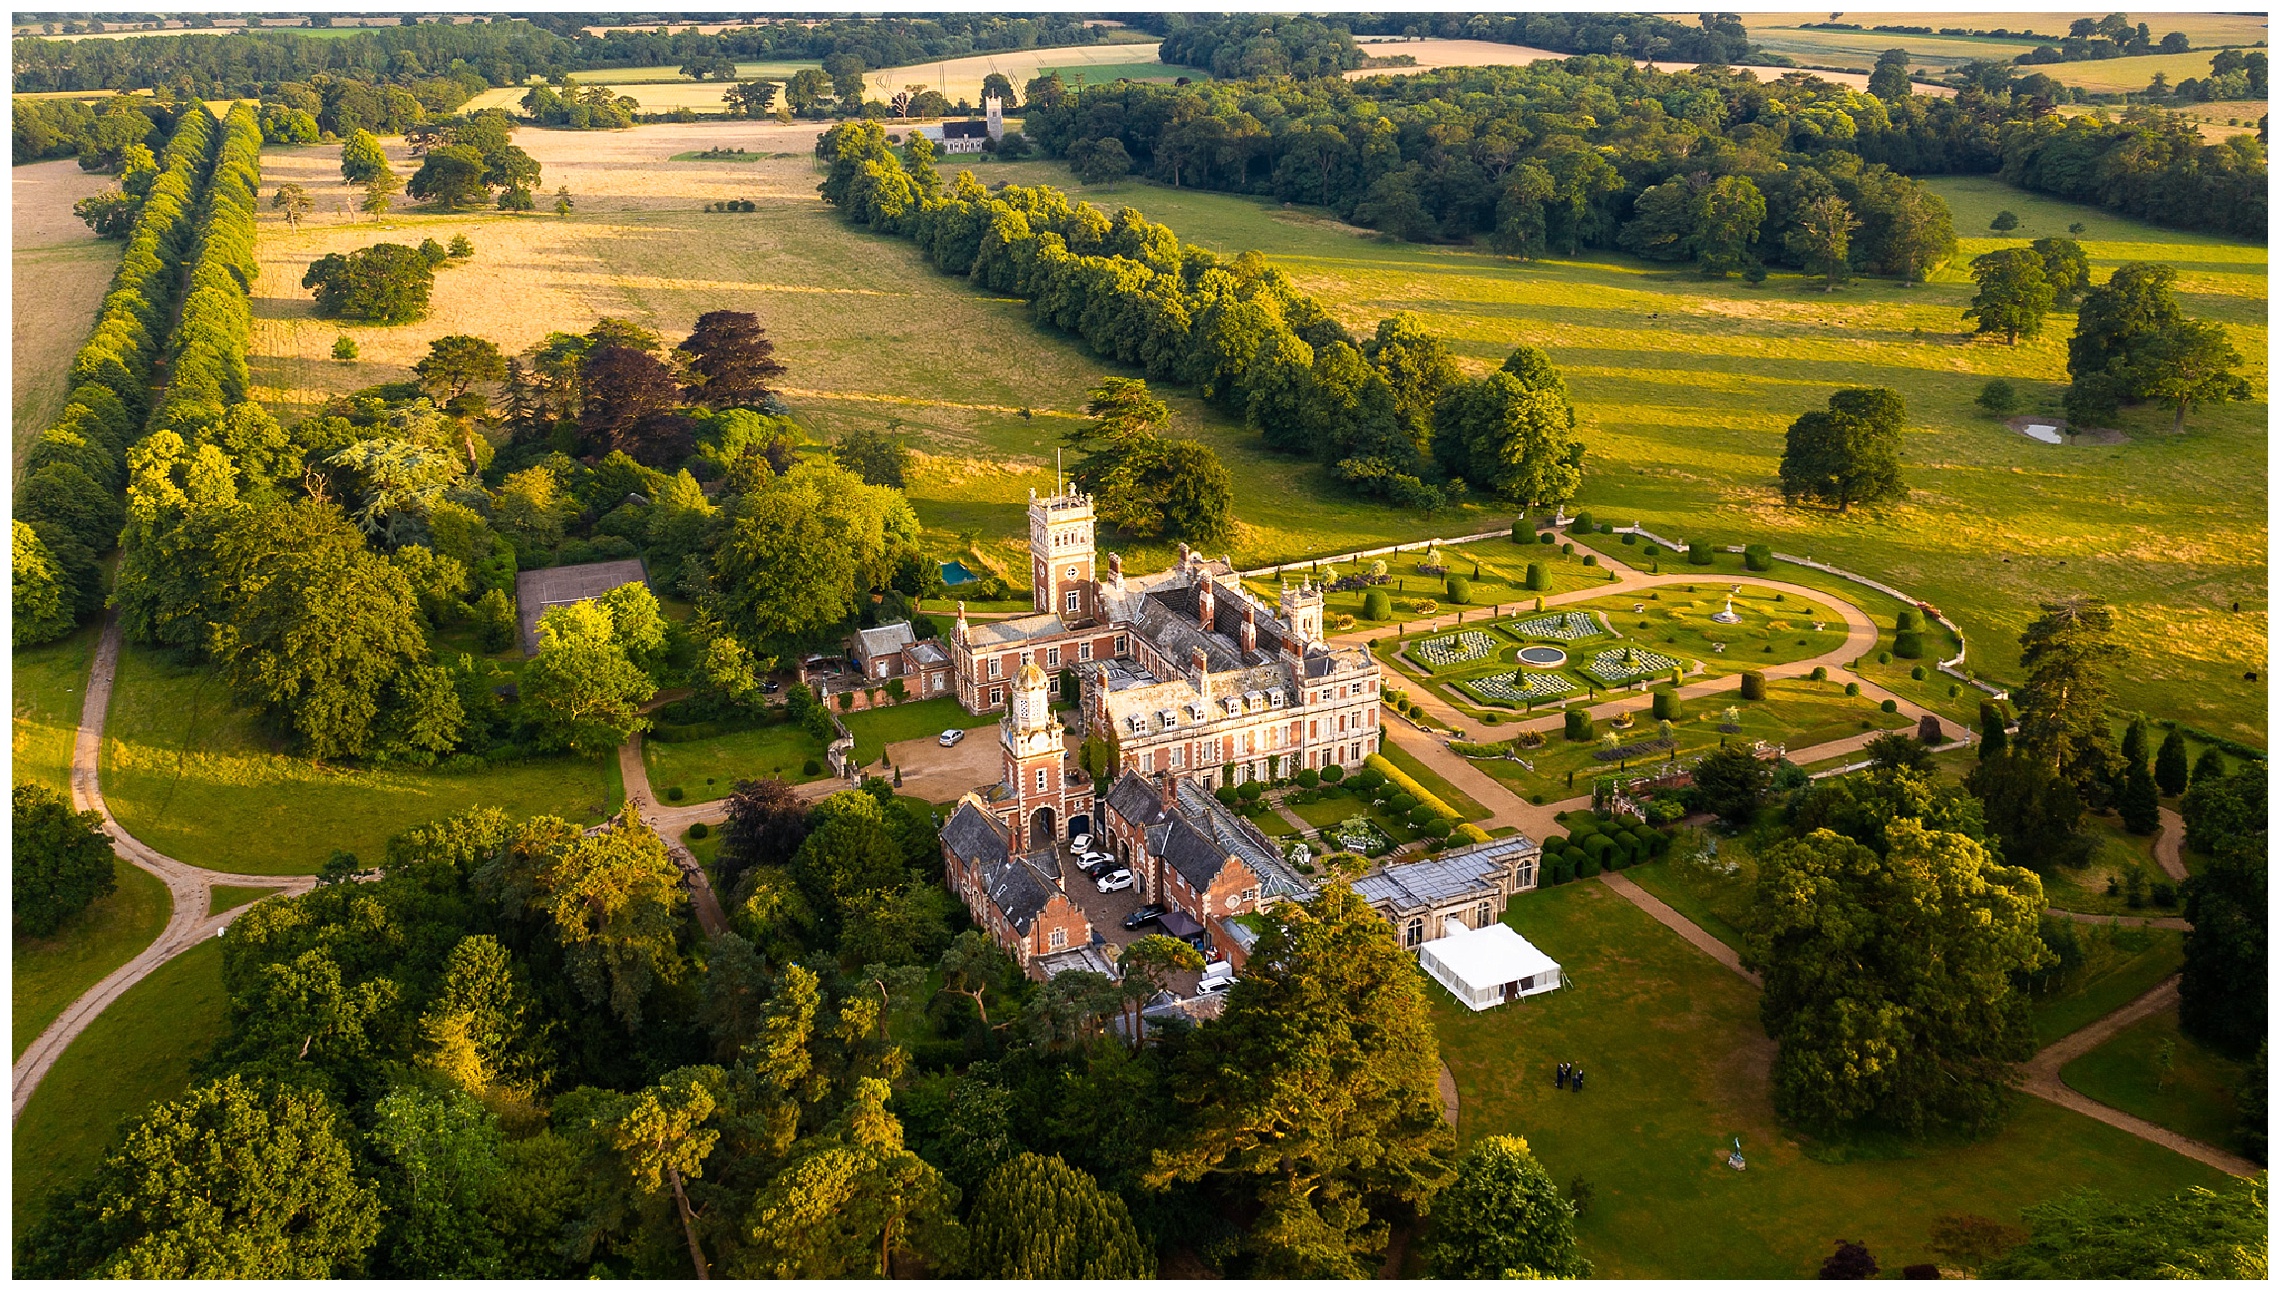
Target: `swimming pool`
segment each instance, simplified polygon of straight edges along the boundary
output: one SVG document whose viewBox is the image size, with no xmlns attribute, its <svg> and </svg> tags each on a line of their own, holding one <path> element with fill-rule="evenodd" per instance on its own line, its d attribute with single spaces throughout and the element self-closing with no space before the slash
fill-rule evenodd
<svg viewBox="0 0 2280 1292">
<path fill-rule="evenodd" d="M 955 587 L 967 583 L 979 581 L 979 577 L 973 573 L 958 560 L 941 564 L 940 569 L 941 580 L 945 586 Z"/>
</svg>

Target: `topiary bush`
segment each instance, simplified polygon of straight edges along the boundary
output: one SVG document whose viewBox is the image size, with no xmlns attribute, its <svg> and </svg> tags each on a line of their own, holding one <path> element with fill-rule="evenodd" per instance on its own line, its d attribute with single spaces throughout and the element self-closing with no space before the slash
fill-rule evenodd
<svg viewBox="0 0 2280 1292">
<path fill-rule="evenodd" d="M 1809 679 L 1813 681 L 1827 681 L 1829 676 L 1827 668 L 1823 666 L 1816 666 L 1809 675 Z"/>
<path fill-rule="evenodd" d="M 1861 691 L 1860 684 L 1856 681 L 1850 681 L 1845 684 L 1844 690 L 1844 694 L 1849 697 L 1856 697 L 1860 695 Z"/>
<path fill-rule="evenodd" d="M 1571 520 L 1570 533 L 1581 533 L 1588 534 L 1596 531 L 1595 524 L 1589 512 L 1580 512 Z"/>
<path fill-rule="evenodd" d="M 1320 775 L 1323 782 L 1335 784 L 1345 777 L 1342 766 L 1334 763 L 1322 767 Z M 1373 787 L 1382 781 L 1382 775 L 1375 780 L 1369 781 L 1367 787 Z M 1357 776 L 1357 787 L 1364 787 L 1363 778 Z M 1363 777 L 1378 776 L 1372 771 L 1365 771 Z"/>
<path fill-rule="evenodd" d="M 1895 631 L 1904 631 L 1921 628 L 1922 624 L 1921 616 L 1918 610 L 1912 607 L 1899 610 L 1895 617 Z"/>
<path fill-rule="evenodd" d="M 1248 781 L 1236 788 L 1236 795 L 1245 805 L 1254 804 L 1263 796 L 1264 786 L 1260 781 Z"/>
<path fill-rule="evenodd" d="M 1690 542 L 1687 549 L 1688 564 L 1700 566 L 1712 565 L 1714 558 L 1713 546 L 1706 541 L 1697 539 Z"/>
<path fill-rule="evenodd" d="M 1765 544 L 1749 544 L 1744 549 L 1745 569 L 1752 571 L 1767 571 L 1772 568 L 1773 558 L 1770 546 Z"/>
<path fill-rule="evenodd" d="M 1763 671 L 1751 670 L 1743 673 L 1741 677 L 1740 689 L 1741 699 L 1749 701 L 1763 701 L 1766 697 L 1767 680 Z"/>
<path fill-rule="evenodd" d="M 1663 721 L 1678 721 L 1682 711 L 1681 697 L 1672 691 L 1657 691 L 1653 693 L 1652 708 L 1652 718 Z"/>
<path fill-rule="evenodd" d="M 1921 681 L 1926 680 L 1928 675 L 1925 667 L 1921 665 L 1917 665 L 1911 669 L 1910 675 L 1912 680 Z"/>
<path fill-rule="evenodd" d="M 1321 778 L 1319 772 L 1311 768 L 1302 768 L 1296 773 L 1295 780 L 1302 789 L 1311 790 L 1319 785 Z"/>
<path fill-rule="evenodd" d="M 1372 588 L 1364 595 L 1362 614 L 1368 620 L 1381 622 L 1391 618 L 1393 613 L 1390 595 L 1383 588 Z"/>
<path fill-rule="evenodd" d="M 684 791 L 682 787 L 676 785 L 667 788 L 666 796 L 669 801 L 679 802 L 684 796 Z"/>
<path fill-rule="evenodd" d="M 1538 533 L 1537 540 L 1540 545 L 1551 545 L 1555 540 L 1555 534 L 1550 530 L 1545 530 Z"/>
<path fill-rule="evenodd" d="M 1897 701 L 1889 698 L 1881 701 L 1880 708 L 1882 712 L 1889 714 L 1897 712 Z"/>
<path fill-rule="evenodd" d="M 1901 659 L 1921 659 L 1924 654 L 1922 634 L 1915 630 L 1905 630 L 1896 633 L 1892 653 Z"/>
<path fill-rule="evenodd" d="M 1529 591 L 1543 591 L 1547 589 L 1548 583 L 1545 568 L 1541 563 L 1531 563 L 1526 566 L 1524 588 Z"/>
<path fill-rule="evenodd" d="M 809 758 L 804 761 L 801 774 L 811 776 L 820 774 L 822 770 L 822 764 L 815 758 Z"/>
<path fill-rule="evenodd" d="M 1584 711 L 1570 708 L 1565 712 L 1563 737 L 1571 741 L 1590 741 L 1593 737 L 1593 721 Z"/>
<path fill-rule="evenodd" d="M 1596 857 L 1586 854 L 1582 861 L 1575 866 L 1575 875 L 1581 879 L 1589 879 L 1599 874 L 1601 870 L 1601 863 Z"/>
<path fill-rule="evenodd" d="M 690 840 L 702 840 L 710 836 L 710 826 L 703 822 L 698 822 L 691 825 L 686 833 Z"/>
<path fill-rule="evenodd" d="M 1446 598 L 1450 604 L 1462 606 L 1472 604 L 1472 586 L 1470 580 L 1464 576 L 1452 575 L 1447 578 L 1445 586 Z"/>
<path fill-rule="evenodd" d="M 1638 538 L 1636 531 L 1626 531 L 1620 537 L 1620 542 L 1625 545 L 1636 545 Z"/>
</svg>

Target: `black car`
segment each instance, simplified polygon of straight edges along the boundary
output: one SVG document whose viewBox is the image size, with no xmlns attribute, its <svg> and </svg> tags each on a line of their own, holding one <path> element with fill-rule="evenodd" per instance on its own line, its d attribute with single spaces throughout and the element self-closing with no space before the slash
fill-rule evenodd
<svg viewBox="0 0 2280 1292">
<path fill-rule="evenodd" d="M 1102 876 L 1118 869 L 1124 868 L 1124 864 L 1113 857 L 1083 865 L 1079 867 L 1088 877 L 1097 881 Z"/>
<path fill-rule="evenodd" d="M 1140 907 L 1123 919 L 1123 927 L 1127 930 L 1136 930 L 1155 922 L 1167 911 L 1161 903 L 1149 903 Z"/>
</svg>

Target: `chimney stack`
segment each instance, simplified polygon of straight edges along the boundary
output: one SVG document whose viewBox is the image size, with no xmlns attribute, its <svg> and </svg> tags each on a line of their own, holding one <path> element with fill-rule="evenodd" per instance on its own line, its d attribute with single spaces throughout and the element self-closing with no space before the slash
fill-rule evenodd
<svg viewBox="0 0 2280 1292">
<path fill-rule="evenodd" d="M 1256 627 L 1254 610 L 1247 600 L 1243 607 L 1243 613 L 1239 633 L 1239 641 L 1242 651 L 1247 655 L 1256 650 Z"/>
<path fill-rule="evenodd" d="M 1196 646 L 1191 649 L 1191 663 L 1196 676 L 1198 689 L 1202 690 L 1202 680 L 1208 673 L 1208 654 L 1202 646 Z"/>
<path fill-rule="evenodd" d="M 1207 632 L 1214 631 L 1215 587 L 1209 566 L 1203 566 L 1200 570 L 1197 586 L 1198 620 L 1200 627 Z"/>
<path fill-rule="evenodd" d="M 1110 584 L 1116 590 L 1120 592 L 1124 589 L 1124 579 L 1120 554 L 1112 552 L 1109 557 Z"/>
<path fill-rule="evenodd" d="M 1176 808 L 1176 782 L 1169 771 L 1159 774 L 1159 790 L 1163 807 L 1168 814 Z"/>
</svg>

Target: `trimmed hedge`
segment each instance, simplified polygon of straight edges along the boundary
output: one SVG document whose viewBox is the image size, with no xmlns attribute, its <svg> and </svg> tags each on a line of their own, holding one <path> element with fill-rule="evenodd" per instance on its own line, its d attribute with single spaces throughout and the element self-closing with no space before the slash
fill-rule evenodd
<svg viewBox="0 0 2280 1292">
<path fill-rule="evenodd" d="M 1592 738 L 1593 721 L 1584 710 L 1570 708 L 1565 711 L 1564 728 L 1563 732 L 1564 738 L 1573 741 L 1586 741 Z"/>
<path fill-rule="evenodd" d="M 1544 565 L 1538 563 L 1529 563 L 1526 567 L 1524 588 L 1529 591 L 1543 591 L 1547 589 L 1548 583 Z"/>
<path fill-rule="evenodd" d="M 1380 754 L 1372 753 L 1364 759 L 1365 768 L 1381 773 L 1388 783 L 1414 798 L 1420 810 L 1429 810 L 1436 816 L 1462 821 L 1462 816 L 1440 798 Z"/>
<path fill-rule="evenodd" d="M 1712 565 L 1714 559 L 1714 547 L 1707 540 L 1690 540 L 1687 550 L 1688 564 L 1702 566 Z"/>
<path fill-rule="evenodd" d="M 1768 571 L 1772 568 L 1773 560 L 1771 546 L 1764 544 L 1750 544 L 1745 547 L 1743 552 L 1745 568 L 1751 571 Z"/>
<path fill-rule="evenodd" d="M 1767 679 L 1763 671 L 1751 670 L 1743 673 L 1741 678 L 1740 691 L 1741 698 L 1746 701 L 1763 701 L 1766 696 Z"/>
<path fill-rule="evenodd" d="M 1913 629 L 1909 629 L 1896 632 L 1892 652 L 1894 656 L 1904 659 L 1919 659 L 1924 657 L 1924 646 L 1921 632 Z"/>
<path fill-rule="evenodd" d="M 1462 606 L 1472 604 L 1472 584 L 1466 576 L 1452 575 L 1447 578 L 1445 586 L 1446 598 L 1450 604 Z"/>
<path fill-rule="evenodd" d="M 247 362 L 251 320 L 249 288 L 259 269 L 255 254 L 255 214 L 262 138 L 256 114 L 248 103 L 234 105 L 221 129 L 221 141 L 207 188 L 206 212 L 197 233 L 197 249 L 173 342 L 167 392 L 149 427 L 152 431 L 171 430 L 189 440 L 221 420 L 229 406 L 244 402 L 250 381 Z"/>
<path fill-rule="evenodd" d="M 1676 721 L 1681 717 L 1683 709 L 1682 698 L 1674 691 L 1657 691 L 1653 693 L 1652 708 L 1652 717 L 1658 720 Z"/>
</svg>

